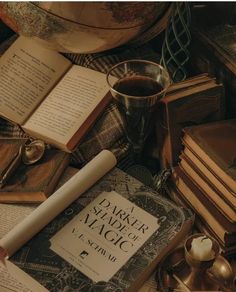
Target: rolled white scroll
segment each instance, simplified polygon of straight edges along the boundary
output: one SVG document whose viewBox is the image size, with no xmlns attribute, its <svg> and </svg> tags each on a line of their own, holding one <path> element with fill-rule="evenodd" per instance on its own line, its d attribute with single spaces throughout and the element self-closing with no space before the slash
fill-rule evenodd
<svg viewBox="0 0 236 292">
<path fill-rule="evenodd" d="M 116 165 L 116 158 L 113 153 L 107 150 L 103 150 L 80 170 L 60 188 L 30 214 L 21 222 L 17 225 L 0 240 L 0 249 L 5 251 L 9 257 L 12 255 L 29 240 L 74 201 L 94 184 Z"/>
</svg>

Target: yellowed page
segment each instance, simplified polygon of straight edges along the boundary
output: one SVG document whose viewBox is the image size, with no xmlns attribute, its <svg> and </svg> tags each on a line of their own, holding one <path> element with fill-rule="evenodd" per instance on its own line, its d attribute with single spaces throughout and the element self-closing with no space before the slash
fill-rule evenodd
<svg viewBox="0 0 236 292">
<path fill-rule="evenodd" d="M 9 261 L 8 260 L 4 260 L 4 262 L 0 262 L 0 291 L 3 292 L 13 292 L 11 291 L 18 292 L 44 292 L 48 291 L 47 289 L 42 286 L 22 270 Z"/>
<path fill-rule="evenodd" d="M 32 212 L 37 206 L 38 205 L 33 205 L 29 204 L 25 205 L 26 204 L 0 204 L 0 238 L 1 238 L 5 235 L 14 227 Z"/>
<path fill-rule="evenodd" d="M 102 73 L 86 68 L 80 66 L 74 65 L 67 73 L 57 86 L 53 89 L 37 110 L 25 124 L 23 128 L 26 130 L 32 131 L 36 133 L 40 133 L 41 138 L 47 137 L 51 140 L 57 141 L 57 143 L 66 144 L 82 124 L 97 105 L 105 96 L 109 89 L 106 80 L 106 75 Z"/>
<path fill-rule="evenodd" d="M 80 170 L 60 188 L 38 207 L 1 239 L 0 240 L 0 248 L 4 249 L 10 257 L 15 252 L 37 233 L 46 225 L 72 203 L 76 199 L 115 166 L 116 162 L 115 156 L 109 150 L 103 150 Z"/>
<path fill-rule="evenodd" d="M 71 65 L 71 62 L 58 53 L 41 47 L 30 39 L 23 37 L 19 37 L 3 55 L 0 59 L 0 114 L 16 123 L 21 124 L 23 123 L 32 111 L 42 100 L 55 84 L 68 69 Z"/>
</svg>

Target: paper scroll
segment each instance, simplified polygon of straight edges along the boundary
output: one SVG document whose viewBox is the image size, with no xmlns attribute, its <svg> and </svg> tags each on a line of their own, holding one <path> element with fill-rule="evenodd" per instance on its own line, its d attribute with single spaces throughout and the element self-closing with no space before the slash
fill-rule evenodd
<svg viewBox="0 0 236 292">
<path fill-rule="evenodd" d="M 60 188 L 21 222 L 17 225 L 0 240 L 0 247 L 6 251 L 9 257 L 13 254 L 52 220 L 65 209 L 75 200 L 101 178 L 116 165 L 116 159 L 112 152 L 107 150 L 103 150 L 79 171 Z"/>
</svg>

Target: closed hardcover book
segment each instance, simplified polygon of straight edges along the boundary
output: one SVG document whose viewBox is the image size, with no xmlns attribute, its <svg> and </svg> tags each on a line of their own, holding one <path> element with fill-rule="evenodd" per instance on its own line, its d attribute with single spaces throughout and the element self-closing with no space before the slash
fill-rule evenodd
<svg viewBox="0 0 236 292">
<path fill-rule="evenodd" d="M 193 27 L 192 40 L 191 63 L 195 74 L 199 74 L 201 72 L 207 72 L 212 76 L 216 77 L 218 81 L 223 83 L 225 88 L 226 106 L 226 118 L 236 118 L 236 101 L 235 97 L 236 93 L 236 50 L 235 46 L 236 36 L 236 26 L 223 23 L 218 23 L 212 26 L 206 25 L 201 27 L 197 26 Z"/>
<path fill-rule="evenodd" d="M 214 204 L 216 208 L 218 208 L 221 213 L 230 221 L 233 223 L 236 223 L 236 207 L 234 204 L 233 206 L 226 201 L 225 198 L 221 197 L 219 193 L 206 181 L 204 177 L 200 175 L 192 162 L 183 154 L 181 154 L 180 158 L 181 160 L 179 164 L 180 167 L 189 178 L 192 182 L 194 184 L 199 188 L 204 195 L 207 201 L 209 201 L 213 204 Z"/>
<path fill-rule="evenodd" d="M 194 218 L 192 212 L 179 206 L 167 199 L 161 196 L 153 190 L 119 169 L 115 168 L 73 203 L 27 243 L 10 257 L 10 261 L 19 267 L 48 290 L 55 291 L 137 291 L 150 276 L 161 259 L 181 242 L 186 235 L 190 232 Z M 145 234 L 150 234 L 145 239 Z M 133 255 L 128 253 L 133 250 Z"/>
<path fill-rule="evenodd" d="M 173 168 L 171 179 L 171 182 L 178 191 L 178 193 L 180 196 L 180 201 L 183 201 L 208 225 L 209 225 L 211 229 L 215 231 L 219 238 L 224 244 L 225 248 L 236 244 L 236 225 L 228 220 L 210 201 L 206 199 L 206 198 L 199 188 L 189 179 L 181 169 L 179 166 Z"/>
<path fill-rule="evenodd" d="M 235 208 L 236 204 L 236 193 L 229 189 L 223 180 L 221 180 L 211 171 L 206 162 L 199 157 L 193 150 L 188 147 L 186 144 L 183 151 L 184 157 L 188 158 L 188 160 L 193 167 L 200 176 L 205 180 L 207 184 L 211 186 L 215 191 L 220 196 L 231 206 Z"/>
<path fill-rule="evenodd" d="M 216 122 L 190 127 L 185 128 L 184 131 L 183 141 L 185 145 L 192 149 L 205 163 L 211 171 L 213 173 L 222 181 L 224 181 L 225 185 L 234 193 L 236 192 L 236 157 L 235 153 L 236 145 L 236 119 L 229 119 Z"/>
<path fill-rule="evenodd" d="M 60 150 L 54 149 L 46 149 L 45 153 L 41 159 L 41 160 L 34 164 L 30 165 L 26 165 L 22 162 L 9 178 L 4 186 L 0 190 L 0 203 L 39 203 L 45 201 L 53 192 L 62 174 L 69 163 L 69 154 Z M 18 152 L 21 145 L 27 141 L 24 139 L 10 139 L 0 139 L 0 170 L 2 174 L 4 171 L 14 158 Z"/>
<path fill-rule="evenodd" d="M 208 83 L 212 83 L 213 79 L 206 73 L 202 73 L 192 77 L 190 77 L 182 81 L 174 83 L 173 82 L 167 90 L 167 93 L 168 95 L 179 92 L 183 90 L 189 89 Z"/>
<path fill-rule="evenodd" d="M 173 85 L 175 89 L 170 89 L 164 98 L 158 103 L 156 123 L 156 137 L 159 150 L 160 162 L 162 168 L 176 166 L 179 160 L 179 155 L 181 151 L 182 147 L 181 139 L 182 135 L 182 129 L 187 126 L 223 119 L 224 115 L 224 90 L 221 84 L 216 84 L 214 80 L 203 76 L 201 78 L 197 78 L 196 84 L 194 84 L 193 79 L 185 83 L 185 89 L 178 90 L 178 85 Z"/>
</svg>

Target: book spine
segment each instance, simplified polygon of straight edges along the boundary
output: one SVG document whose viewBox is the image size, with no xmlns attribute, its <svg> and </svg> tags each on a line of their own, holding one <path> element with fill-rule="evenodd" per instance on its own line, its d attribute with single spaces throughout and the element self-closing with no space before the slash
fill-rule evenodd
<svg viewBox="0 0 236 292">
<path fill-rule="evenodd" d="M 175 187 L 174 186 L 174 190 L 177 190 L 178 196 L 176 197 L 180 197 L 180 201 L 181 201 L 188 205 L 190 209 L 194 211 L 205 223 L 210 228 L 215 231 L 222 242 L 224 242 L 224 245 L 228 247 L 235 244 L 236 236 L 235 229 L 235 225 L 227 220 L 219 211 L 219 210 L 214 207 L 211 202 L 207 202 L 200 191 L 200 190 L 196 189 L 196 186 L 192 184 L 180 168 L 181 167 L 175 167 L 172 172 L 171 181 Z M 173 192 L 176 193 L 176 191 Z"/>
<path fill-rule="evenodd" d="M 236 194 L 228 189 L 227 186 L 224 181 L 220 180 L 221 179 L 217 177 L 215 173 L 210 170 L 206 162 L 199 157 L 190 149 L 186 146 L 185 146 L 183 151 L 183 155 L 196 170 L 199 175 L 224 199 L 226 200 L 228 204 L 234 208 L 235 208 L 236 204 Z"/>
<path fill-rule="evenodd" d="M 219 195 L 197 172 L 189 163 L 185 158 L 181 156 L 180 168 L 184 173 L 190 180 L 204 195 L 206 199 L 210 202 L 221 212 L 222 212 L 227 219 L 233 223 L 235 223 L 236 221 L 236 215 L 235 206 L 234 208 L 228 205 Z"/>
</svg>

